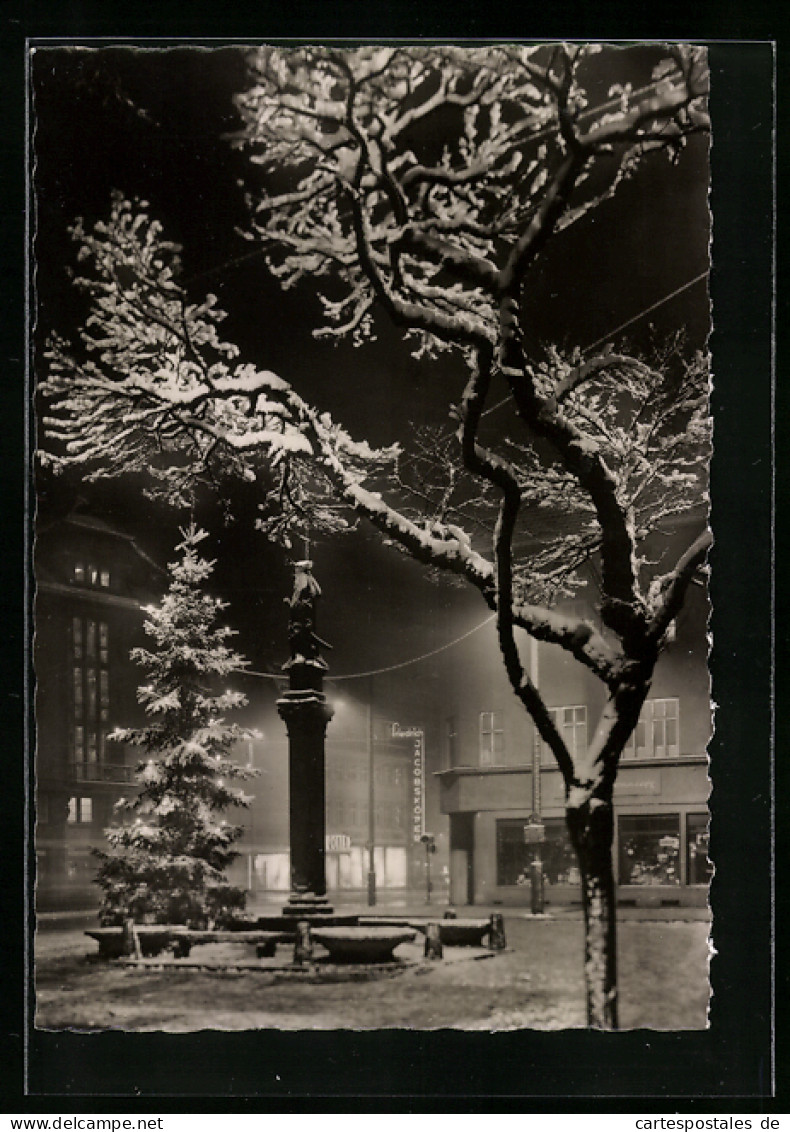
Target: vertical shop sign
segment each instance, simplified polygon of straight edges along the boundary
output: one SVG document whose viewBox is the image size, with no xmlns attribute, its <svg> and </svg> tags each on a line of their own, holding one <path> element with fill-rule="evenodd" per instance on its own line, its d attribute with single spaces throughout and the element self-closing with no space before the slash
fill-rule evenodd
<svg viewBox="0 0 790 1132">
<path fill-rule="evenodd" d="M 402 727 L 396 723 L 391 723 L 391 733 L 393 738 L 413 738 L 412 764 L 412 785 L 411 818 L 412 838 L 414 842 L 419 843 L 425 831 L 425 764 L 424 733 L 423 729 L 415 727 Z"/>
</svg>

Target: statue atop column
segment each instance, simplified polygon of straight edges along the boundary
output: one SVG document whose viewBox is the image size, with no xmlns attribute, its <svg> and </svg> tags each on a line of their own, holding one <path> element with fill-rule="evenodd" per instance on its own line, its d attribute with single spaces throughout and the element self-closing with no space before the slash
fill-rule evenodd
<svg viewBox="0 0 790 1132">
<path fill-rule="evenodd" d="M 319 659 L 319 647 L 332 648 L 315 634 L 317 600 L 321 594 L 321 589 L 312 574 L 312 562 L 306 559 L 295 563 L 294 591 L 291 598 L 286 600 L 290 608 L 288 632 L 292 665 L 303 660 L 315 661 Z"/>
</svg>

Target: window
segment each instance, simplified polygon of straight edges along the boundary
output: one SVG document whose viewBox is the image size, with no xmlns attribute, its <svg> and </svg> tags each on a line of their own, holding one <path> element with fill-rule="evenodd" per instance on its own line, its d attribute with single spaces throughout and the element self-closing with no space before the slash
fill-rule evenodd
<svg viewBox="0 0 790 1132">
<path fill-rule="evenodd" d="M 99 674 L 100 676 L 100 717 L 103 722 L 107 722 L 109 718 L 109 681 L 107 669 L 102 669 Z"/>
<path fill-rule="evenodd" d="M 556 727 L 564 741 L 572 757 L 585 754 L 587 747 L 587 710 L 586 705 L 574 705 L 550 708 L 549 712 Z M 543 746 L 543 753 L 547 758 L 551 758 L 551 752 L 549 746 L 544 741 Z"/>
<path fill-rule="evenodd" d="M 498 764 L 502 762 L 504 751 L 504 731 L 501 711 L 485 711 L 480 713 L 479 748 L 481 766 Z"/>
<path fill-rule="evenodd" d="M 88 668 L 86 674 L 87 696 L 87 714 L 90 719 L 95 718 L 97 701 L 96 694 L 96 670 L 93 668 Z"/>
<path fill-rule="evenodd" d="M 497 886 L 508 886 L 522 883 L 521 877 L 528 874 L 532 855 L 528 846 L 524 843 L 524 831 L 527 818 L 498 820 L 496 826 Z"/>
<path fill-rule="evenodd" d="M 549 818 L 544 821 L 545 841 L 540 845 L 527 844 L 524 839 L 524 830 L 527 820 L 526 816 L 519 819 L 499 819 L 496 824 L 497 864 L 497 884 L 503 886 L 529 886 L 531 879 L 531 866 L 538 849 L 543 871 L 544 885 L 568 884 L 578 884 L 580 879 L 575 853 L 572 847 L 564 818 Z"/>
<path fill-rule="evenodd" d="M 621 816 L 618 820 L 619 881 L 620 885 L 676 885 L 680 883 L 680 831 L 678 814 Z"/>
<path fill-rule="evenodd" d="M 86 565 L 82 562 L 73 563 L 72 576 L 72 580 L 77 584 L 83 585 L 87 584 L 95 587 L 110 588 L 110 571 L 100 568 L 91 562 Z"/>
<path fill-rule="evenodd" d="M 88 824 L 92 822 L 93 818 L 93 800 L 89 797 L 70 797 L 68 805 L 67 822 L 71 824 Z"/>
<path fill-rule="evenodd" d="M 680 753 L 679 734 L 679 700 L 675 698 L 646 700 L 644 704 L 637 727 L 624 748 L 623 758 L 646 758 L 678 758 Z"/>
<path fill-rule="evenodd" d="M 447 766 L 452 767 L 457 766 L 458 754 L 458 737 L 456 716 L 447 716 L 445 733 L 446 739 Z"/>
<path fill-rule="evenodd" d="M 79 719 L 83 713 L 83 697 L 82 668 L 78 666 L 73 669 L 74 714 Z"/>
<path fill-rule="evenodd" d="M 709 851 L 709 818 L 707 814 L 688 814 L 686 820 L 687 883 L 691 885 L 702 884 L 707 885 L 711 880 L 713 873 L 713 867 L 708 855 Z"/>
<path fill-rule="evenodd" d="M 565 819 L 561 818 L 545 819 L 545 841 L 541 849 L 541 854 L 545 885 L 577 885 L 581 880 L 576 855 L 570 840 Z"/>
<path fill-rule="evenodd" d="M 73 720 L 74 758 L 76 762 L 96 762 L 104 759 L 104 745 L 103 738 L 110 720 L 109 645 L 109 626 L 104 622 L 76 617 L 72 619 L 72 641 L 74 660 L 87 661 L 87 668 L 77 663 L 73 670 Z"/>
</svg>

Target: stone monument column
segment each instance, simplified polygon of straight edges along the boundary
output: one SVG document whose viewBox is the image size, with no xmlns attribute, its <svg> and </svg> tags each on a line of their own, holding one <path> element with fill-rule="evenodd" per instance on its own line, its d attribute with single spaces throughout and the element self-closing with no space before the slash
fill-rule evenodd
<svg viewBox="0 0 790 1132">
<path fill-rule="evenodd" d="M 333 713 L 323 691 L 323 677 L 328 666 L 319 654 L 319 647 L 331 648 L 315 634 L 316 604 L 321 591 L 312 574 L 312 562 L 304 560 L 295 564 L 294 593 L 288 602 L 290 658 L 283 667 L 289 677 L 289 688 L 277 702 L 278 713 L 286 725 L 289 743 L 291 894 L 283 915 L 303 917 L 329 915 L 333 910 L 326 897 L 325 844 L 325 732 Z"/>
</svg>

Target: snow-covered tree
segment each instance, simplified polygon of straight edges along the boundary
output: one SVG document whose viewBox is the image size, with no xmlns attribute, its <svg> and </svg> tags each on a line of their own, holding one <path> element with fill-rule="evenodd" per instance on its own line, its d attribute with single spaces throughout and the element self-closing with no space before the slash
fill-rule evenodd
<svg viewBox="0 0 790 1132">
<path fill-rule="evenodd" d="M 199 556 L 198 545 L 207 535 L 192 525 L 181 533 L 180 558 L 169 565 L 170 587 L 159 605 L 150 607 L 144 629 L 154 642 L 151 649 L 135 648 L 130 657 L 146 672 L 147 680 L 137 692 L 151 723 L 139 729 L 116 729 L 109 738 L 144 749 L 148 757 L 137 769 L 138 794 L 116 804 L 122 823 L 106 829 L 109 851 L 93 850 L 101 862 L 96 879 L 104 894 L 99 914 L 103 925 L 120 925 L 127 919 L 205 927 L 244 907 L 246 892 L 229 884 L 225 871 L 238 854 L 233 846 L 244 830 L 221 816 L 230 807 L 247 806 L 251 799 L 233 783 L 256 773 L 230 758 L 233 745 L 255 733 L 224 721 L 223 715 L 244 705 L 246 697 L 232 690 L 216 691 L 215 683 L 245 666 L 242 658 L 227 646 L 232 629 L 215 623 L 225 603 L 203 591 L 214 565 Z"/>
<path fill-rule="evenodd" d="M 405 552 L 474 586 L 495 614 L 501 654 L 512 688 L 553 753 L 564 779 L 568 828 L 580 865 L 585 923 L 588 1018 L 592 1026 L 617 1026 L 612 794 L 621 752 L 639 717 L 656 662 L 689 586 L 704 563 L 711 537 L 705 529 L 672 561 L 664 521 L 705 502 L 709 440 L 707 363 L 675 342 L 644 359 L 614 349 L 529 352 L 521 312 L 531 272 L 551 238 L 601 204 L 654 153 L 677 157 L 690 135 L 707 129 L 705 51 L 682 46 L 629 50 L 560 45 L 534 47 L 489 45 L 484 48 L 266 48 L 250 55 L 250 87 L 236 100 L 245 125 L 237 139 L 261 168 L 251 205 L 251 239 L 260 240 L 270 269 L 285 287 L 322 285 L 325 319 L 315 335 L 361 343 L 374 336 L 379 311 L 396 323 L 419 358 L 446 353 L 441 372 L 463 375 L 456 395 L 447 377 L 449 433 L 434 439 L 422 431 L 380 450 L 358 440 L 280 377 L 244 361 L 217 333 L 223 317 L 212 298 L 192 299 L 177 278 L 177 253 L 143 206 L 116 196 L 109 223 L 75 227 L 93 310 L 76 346 L 54 339 L 48 353 L 48 428 L 55 465 L 79 465 L 90 478 L 153 467 L 158 490 L 177 500 L 196 480 L 236 474 L 261 487 L 263 527 L 284 541 L 301 528 L 338 529 L 337 499 Z M 586 752 L 570 753 L 522 659 L 517 631 L 564 648 L 607 687 L 607 703 Z M 600 624 L 557 611 L 556 598 L 573 590 L 590 562 L 598 578 Z M 496 382 L 512 410 L 507 430 L 484 427 Z"/>
</svg>

